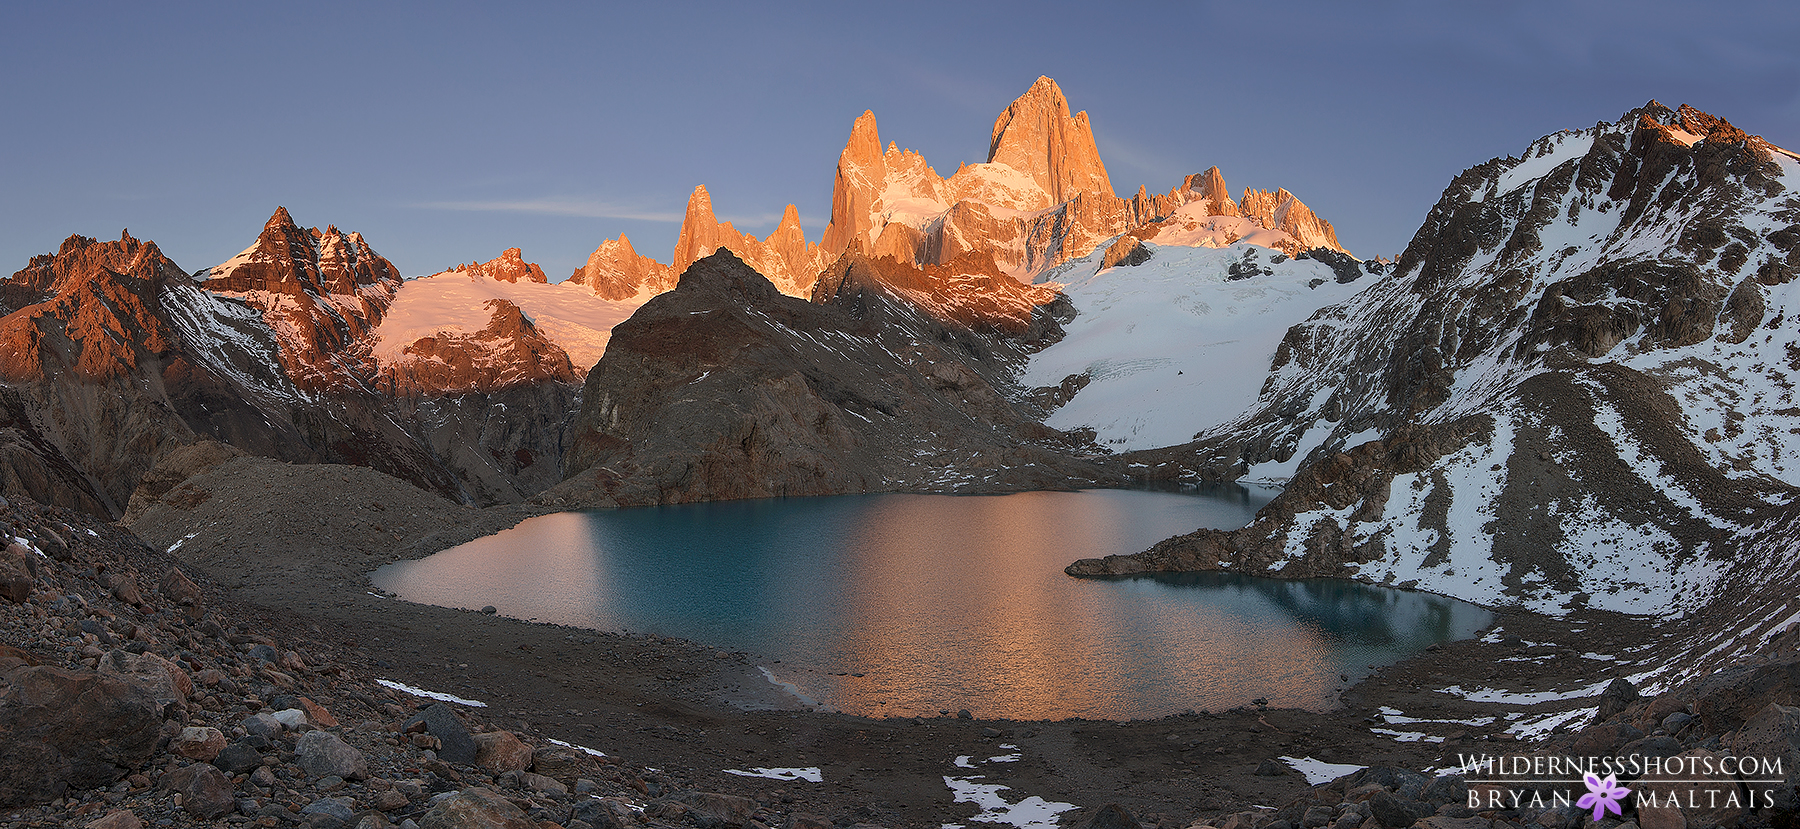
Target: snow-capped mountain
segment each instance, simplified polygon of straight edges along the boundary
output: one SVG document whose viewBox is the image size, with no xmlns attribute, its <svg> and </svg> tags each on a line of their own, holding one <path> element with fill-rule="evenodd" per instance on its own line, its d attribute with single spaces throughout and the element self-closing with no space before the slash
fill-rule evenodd
<svg viewBox="0 0 1800 829">
<path fill-rule="evenodd" d="M 807 297 L 819 272 L 846 251 L 854 250 L 916 266 L 946 264 L 971 254 L 989 256 L 1003 272 L 1028 282 L 1065 261 L 1083 257 L 1119 233 L 1143 231 L 1143 238 L 1165 244 L 1226 246 L 1242 240 L 1294 254 L 1321 247 L 1343 252 L 1331 227 L 1284 188 L 1271 192 L 1246 189 L 1238 201 L 1230 197 L 1217 167 L 1188 177 L 1167 194 L 1153 195 L 1142 189 L 1129 200 L 1116 197 L 1084 111 L 1073 114 L 1056 81 L 1042 77 L 995 119 L 987 161 L 961 165 L 948 179 L 938 174 L 920 154 L 891 143 L 883 150 L 875 115 L 867 110 L 854 121 L 835 173 L 830 220 L 818 244 L 807 242 L 792 204 L 773 233 L 760 239 L 717 220 L 704 185 L 692 192 L 670 267 L 638 254 L 624 237 L 603 242 L 573 278 L 606 298 L 620 301 L 667 291 L 690 263 L 721 248 L 729 249 L 790 296 Z"/>
<path fill-rule="evenodd" d="M 1119 241 L 1050 272 L 1078 312 L 1062 340 L 1033 356 L 1018 382 L 1027 387 L 1058 387 L 1064 400 L 1044 422 L 1060 430 L 1093 429 L 1097 443 L 1118 452 L 1186 444 L 1198 434 L 1233 420 L 1256 403 L 1266 372 L 1288 327 L 1311 316 L 1319 308 L 1341 302 L 1374 282 L 1376 278 L 1341 280 L 1330 264 L 1310 257 L 1300 259 L 1242 240 L 1218 247 L 1137 244 L 1134 236 L 1122 236 Z M 1119 247 L 1142 252 L 1111 265 Z"/>
<path fill-rule="evenodd" d="M 1800 167 L 1795 155 L 1688 106 L 1674 111 L 1653 102 L 1615 122 L 1541 138 L 1517 158 L 1494 159 L 1455 178 L 1389 275 L 1286 331 L 1254 406 L 1184 446 L 1126 456 L 1158 476 L 1231 479 L 1278 466 L 1298 467 L 1291 484 L 1249 527 L 1233 532 L 1202 531 L 1165 542 L 1140 556 L 1077 563 L 1070 572 L 1093 573 L 1159 569 L 1229 569 L 1289 576 L 1348 576 L 1555 613 L 1578 607 L 1675 616 L 1696 612 L 1736 587 L 1761 585 L 1795 563 L 1795 547 L 1763 542 L 1794 519 L 1800 428 L 1791 389 L 1800 343 L 1787 311 L 1800 312 L 1793 276 L 1800 263 L 1800 202 L 1791 186 Z M 1749 634 L 1793 615 L 1785 594 Z"/>
</svg>

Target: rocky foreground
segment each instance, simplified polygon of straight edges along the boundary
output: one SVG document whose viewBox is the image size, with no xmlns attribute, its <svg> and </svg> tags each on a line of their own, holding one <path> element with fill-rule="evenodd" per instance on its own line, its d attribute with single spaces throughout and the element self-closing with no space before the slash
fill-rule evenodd
<svg viewBox="0 0 1800 829">
<path fill-rule="evenodd" d="M 1664 639 L 1638 621 L 1597 613 L 1560 620 L 1507 612 L 1483 639 L 1444 644 L 1345 690 L 1341 709 L 1322 713 L 1254 707 L 1136 722 L 1013 722 L 964 717 L 889 719 L 740 707 L 771 689 L 751 679 L 753 658 L 659 638 L 580 631 L 374 596 L 360 574 L 383 560 L 421 554 L 519 517 L 463 508 L 365 469 L 229 458 L 202 465 L 149 500 L 129 531 L 70 510 L 14 501 L 0 510 L 10 541 L 0 565 L 0 820 L 11 826 L 623 827 L 920 826 L 978 822 L 1239 829 L 1572 828 L 1588 819 L 1583 809 L 1556 803 L 1552 784 L 1484 785 L 1456 772 L 1460 755 L 1753 755 L 1786 759 L 1782 785 L 1720 784 L 1742 795 L 1738 806 L 1623 804 L 1636 827 L 1789 826 L 1800 744 L 1800 635 L 1784 634 L 1735 664 L 1664 694 L 1641 696 L 1619 677 L 1657 657 L 1629 649 Z M 1312 787 L 1282 757 L 1370 768 Z M 818 769 L 820 782 L 736 776 L 765 767 Z M 421 689 L 486 703 L 480 707 L 420 696 Z M 1610 664 L 1559 641 L 1621 656 Z"/>
</svg>

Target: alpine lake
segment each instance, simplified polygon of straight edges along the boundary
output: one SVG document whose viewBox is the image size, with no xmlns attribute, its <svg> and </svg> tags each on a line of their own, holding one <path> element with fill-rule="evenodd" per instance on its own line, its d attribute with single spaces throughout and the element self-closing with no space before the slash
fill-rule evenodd
<svg viewBox="0 0 1800 829">
<path fill-rule="evenodd" d="M 980 717 L 1134 719 L 1252 704 L 1328 710 L 1346 683 L 1441 641 L 1466 638 L 1492 623 L 1488 610 L 1434 595 L 1331 579 L 1281 580 L 1211 572 L 1080 580 L 1062 572 L 1074 559 L 1141 552 L 1160 540 L 1202 527 L 1242 527 L 1274 492 L 1233 486 L 1196 493 L 1108 490 L 977 496 L 890 494 L 777 499 L 551 514 L 425 558 L 383 566 L 371 581 L 407 601 L 462 608 L 496 607 L 502 615 L 600 630 L 658 634 L 748 652 L 765 677 L 808 706 L 874 716 L 931 716 L 967 708 Z"/>
</svg>

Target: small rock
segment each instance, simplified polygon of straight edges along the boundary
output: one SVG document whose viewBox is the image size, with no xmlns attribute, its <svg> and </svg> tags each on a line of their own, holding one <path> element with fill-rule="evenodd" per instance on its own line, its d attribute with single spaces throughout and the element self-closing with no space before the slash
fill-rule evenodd
<svg viewBox="0 0 1800 829">
<path fill-rule="evenodd" d="M 350 746 L 336 735 L 328 731 L 309 731 L 299 739 L 295 749 L 295 762 L 312 775 L 317 777 L 336 776 L 353 779 L 361 779 L 367 776 L 367 761 L 362 752 Z"/>
<path fill-rule="evenodd" d="M 211 761 L 216 766 L 230 774 L 238 774 L 257 768 L 261 763 L 261 752 L 246 740 L 241 740 L 222 749 Z"/>
<path fill-rule="evenodd" d="M 326 708 L 306 697 L 298 697 L 298 706 L 306 715 L 309 722 L 320 728 L 331 729 L 339 727 L 340 723 Z"/>
<path fill-rule="evenodd" d="M 397 789 L 388 789 L 378 793 L 372 798 L 373 807 L 385 812 L 403 808 L 411 803 L 406 795 Z"/>
<path fill-rule="evenodd" d="M 969 720 L 973 719 L 971 711 L 967 709 L 959 709 L 956 715 L 958 719 Z"/>
<path fill-rule="evenodd" d="M 347 822 L 355 816 L 354 802 L 350 798 L 336 797 L 330 797 L 317 800 L 302 808 L 301 815 L 323 814 Z"/>
<path fill-rule="evenodd" d="M 200 819 L 209 820 L 224 816 L 237 809 L 230 780 L 217 768 L 211 764 L 197 763 L 165 774 L 158 783 L 160 788 L 172 790 L 182 796 L 181 808 Z"/>
<path fill-rule="evenodd" d="M 534 791 L 558 797 L 567 796 L 569 792 L 568 787 L 553 778 L 543 775 L 530 772 L 523 772 L 520 779 L 522 784 Z"/>
<path fill-rule="evenodd" d="M 283 724 L 271 714 L 263 713 L 257 713 L 246 717 L 241 724 L 247 733 L 268 738 L 273 738 L 284 730 Z"/>
<path fill-rule="evenodd" d="M 287 730 L 297 730 L 303 726 L 312 725 L 303 709 L 297 708 L 290 708 L 277 711 L 271 716 Z"/>
<path fill-rule="evenodd" d="M 1257 776 L 1273 777 L 1289 774 L 1289 767 L 1283 763 L 1273 758 L 1267 758 L 1262 761 L 1252 773 Z"/>
<path fill-rule="evenodd" d="M 87 829 L 143 829 L 144 825 L 143 821 L 130 810 L 117 810 L 87 825 Z"/>
<path fill-rule="evenodd" d="M 204 762 L 209 762 L 216 758 L 227 745 L 227 741 L 223 733 L 216 728 L 203 726 L 185 727 L 171 743 L 170 748 L 173 752 L 187 758 Z"/>
</svg>

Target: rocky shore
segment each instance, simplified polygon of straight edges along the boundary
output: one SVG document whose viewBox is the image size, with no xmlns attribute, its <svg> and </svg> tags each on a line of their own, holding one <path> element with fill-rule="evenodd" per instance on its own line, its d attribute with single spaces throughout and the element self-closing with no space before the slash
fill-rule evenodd
<svg viewBox="0 0 1800 829">
<path fill-rule="evenodd" d="M 1735 666 L 1668 693 L 1640 698 L 1616 678 L 1644 671 L 1660 633 L 1641 621 L 1591 611 L 1557 619 L 1503 611 L 1482 638 L 1441 645 L 1351 685 L 1331 712 L 1249 708 L 1129 722 L 1012 722 L 969 715 L 887 720 L 777 708 L 783 695 L 758 675 L 756 656 L 648 636 L 579 630 L 392 600 L 368 588 L 367 571 L 511 525 L 529 511 L 467 509 L 363 468 L 226 458 L 170 484 L 124 529 L 69 510 L 16 501 L 0 511 L 12 540 L 0 561 L 0 823 L 11 826 L 511 827 L 939 827 L 945 824 L 1212 827 L 1223 829 L 1574 827 L 1588 818 L 1574 806 L 1472 808 L 1458 755 L 1540 755 L 1634 750 L 1665 755 L 1759 751 L 1787 757 L 1799 744 L 1800 662 L 1787 635 Z M 1791 798 L 1758 808 L 1625 811 L 1640 826 L 1787 825 Z"/>
</svg>

